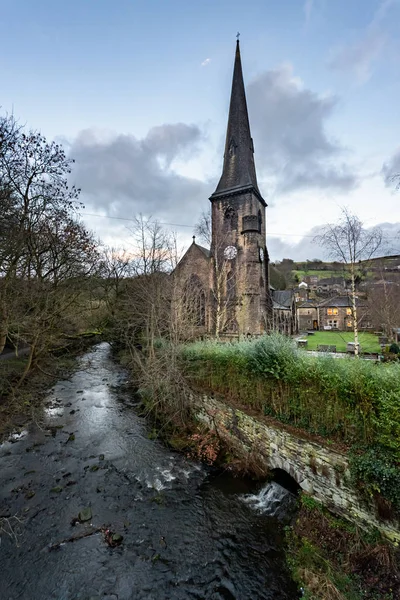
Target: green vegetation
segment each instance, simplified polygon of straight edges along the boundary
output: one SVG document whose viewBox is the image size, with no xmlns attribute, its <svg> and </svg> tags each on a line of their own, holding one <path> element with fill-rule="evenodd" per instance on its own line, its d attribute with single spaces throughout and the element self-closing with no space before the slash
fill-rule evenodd
<svg viewBox="0 0 400 600">
<path fill-rule="evenodd" d="M 358 487 L 368 495 L 375 496 L 378 512 L 382 518 L 391 518 L 393 510 L 400 513 L 400 498 L 399 494 L 400 486 L 400 470 L 397 465 L 393 462 L 393 455 L 382 449 L 371 447 L 359 452 L 355 452 L 352 460 L 350 464 L 352 477 Z M 397 434 L 397 441 L 393 439 L 393 445 L 398 444 L 399 437 Z"/>
<path fill-rule="evenodd" d="M 227 399 L 283 422 L 354 448 L 353 459 L 353 475 L 362 492 L 376 500 L 384 498 L 393 510 L 400 510 L 400 504 L 395 500 L 396 488 L 399 484 L 400 440 L 400 369 L 398 363 L 381 364 L 370 361 L 313 356 L 295 348 L 294 341 L 277 333 L 257 340 L 225 344 L 214 342 L 198 342 L 182 347 L 181 355 L 184 371 L 191 384 L 204 391 L 221 394 Z M 380 461 L 371 460 L 370 466 L 366 462 L 371 456 L 368 452 L 374 452 L 383 457 Z"/>
<path fill-rule="evenodd" d="M 318 434 L 349 443 L 375 443 L 398 453 L 400 460 L 400 417 L 397 398 L 400 393 L 400 370 L 397 364 L 377 364 L 371 361 L 336 359 L 324 356 L 316 357 L 296 349 L 294 341 L 277 333 L 257 340 L 225 344 L 213 342 L 198 342 L 182 347 L 181 353 L 186 374 L 194 384 L 221 394 L 244 405 L 248 405 L 280 420 Z"/>
<path fill-rule="evenodd" d="M 296 269 L 292 271 L 293 275 L 297 275 L 300 281 L 304 279 L 304 277 L 309 276 L 316 276 L 320 279 L 335 277 L 342 277 L 344 272 L 343 269 L 337 270 L 315 270 L 317 269 L 305 270 Z"/>
<path fill-rule="evenodd" d="M 318 345 L 335 345 L 337 352 L 346 352 L 346 346 L 347 342 L 354 341 L 354 333 L 351 331 L 346 332 L 332 331 L 316 331 L 314 334 L 307 337 L 307 350 L 317 350 Z M 359 341 L 361 348 L 361 352 L 374 353 L 380 353 L 381 349 L 379 343 L 378 337 L 370 333 L 364 332 L 359 333 Z"/>
</svg>

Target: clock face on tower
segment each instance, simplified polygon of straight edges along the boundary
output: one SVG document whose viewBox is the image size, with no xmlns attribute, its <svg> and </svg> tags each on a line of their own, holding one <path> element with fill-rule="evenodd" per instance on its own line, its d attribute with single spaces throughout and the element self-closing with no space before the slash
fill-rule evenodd
<svg viewBox="0 0 400 600">
<path fill-rule="evenodd" d="M 224 250 L 224 258 L 228 260 L 231 260 L 235 258 L 237 254 L 237 250 L 235 246 L 227 246 Z"/>
</svg>

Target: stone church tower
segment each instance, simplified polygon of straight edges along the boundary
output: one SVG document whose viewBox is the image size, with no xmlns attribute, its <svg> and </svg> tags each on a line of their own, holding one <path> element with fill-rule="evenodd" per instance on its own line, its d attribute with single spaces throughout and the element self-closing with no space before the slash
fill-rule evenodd
<svg viewBox="0 0 400 600">
<path fill-rule="evenodd" d="M 191 312 L 196 314 L 195 324 L 199 334 L 204 333 L 225 337 L 249 335 L 259 335 L 271 329 L 272 302 L 270 294 L 268 272 L 268 254 L 266 246 L 266 203 L 258 188 L 254 158 L 254 149 L 250 129 L 242 70 L 239 41 L 237 41 L 222 174 L 216 189 L 211 196 L 212 238 L 210 251 L 193 242 L 175 270 L 182 289 L 182 297 L 191 295 Z"/>
<path fill-rule="evenodd" d="M 268 270 L 268 254 L 266 246 L 266 203 L 258 188 L 254 158 L 254 148 L 250 129 L 240 55 L 239 41 L 237 41 L 222 175 L 215 191 L 210 198 L 212 206 L 211 287 L 214 296 L 213 301 L 214 323 L 217 330 L 242 334 L 259 334 L 269 329 L 272 304 L 269 291 Z"/>
</svg>

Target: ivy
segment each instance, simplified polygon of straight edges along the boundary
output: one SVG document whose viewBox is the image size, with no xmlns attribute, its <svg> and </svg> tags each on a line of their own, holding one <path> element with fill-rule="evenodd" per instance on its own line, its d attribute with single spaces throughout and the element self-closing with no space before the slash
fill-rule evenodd
<svg viewBox="0 0 400 600">
<path fill-rule="evenodd" d="M 353 482 L 368 498 L 375 498 L 379 495 L 389 501 L 396 512 L 400 513 L 400 473 L 399 464 L 394 454 L 379 447 L 370 447 L 362 451 L 353 452 L 350 458 L 350 470 Z"/>
</svg>

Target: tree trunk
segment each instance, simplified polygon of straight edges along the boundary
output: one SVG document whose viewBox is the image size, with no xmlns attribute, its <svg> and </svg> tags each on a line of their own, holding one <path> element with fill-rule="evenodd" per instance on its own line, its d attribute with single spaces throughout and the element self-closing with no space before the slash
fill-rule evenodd
<svg viewBox="0 0 400 600">
<path fill-rule="evenodd" d="M 28 374 L 32 366 L 33 360 L 35 355 L 36 345 L 36 339 L 35 342 L 31 344 L 30 351 L 28 357 L 27 363 L 23 372 L 16 386 L 15 385 L 15 390 L 17 390 L 23 382 Z"/>
<path fill-rule="evenodd" d="M 351 297 L 353 316 L 353 320 L 354 340 L 355 344 L 354 351 L 355 356 L 359 356 L 359 345 L 358 326 L 357 315 L 356 296 L 355 275 L 354 268 L 354 264 L 352 264 L 351 273 Z"/>
<path fill-rule="evenodd" d="M 8 331 L 7 322 L 7 312 L 6 301 L 4 297 L 1 299 L 0 312 L 0 355 L 3 351 L 6 343 Z"/>
</svg>

